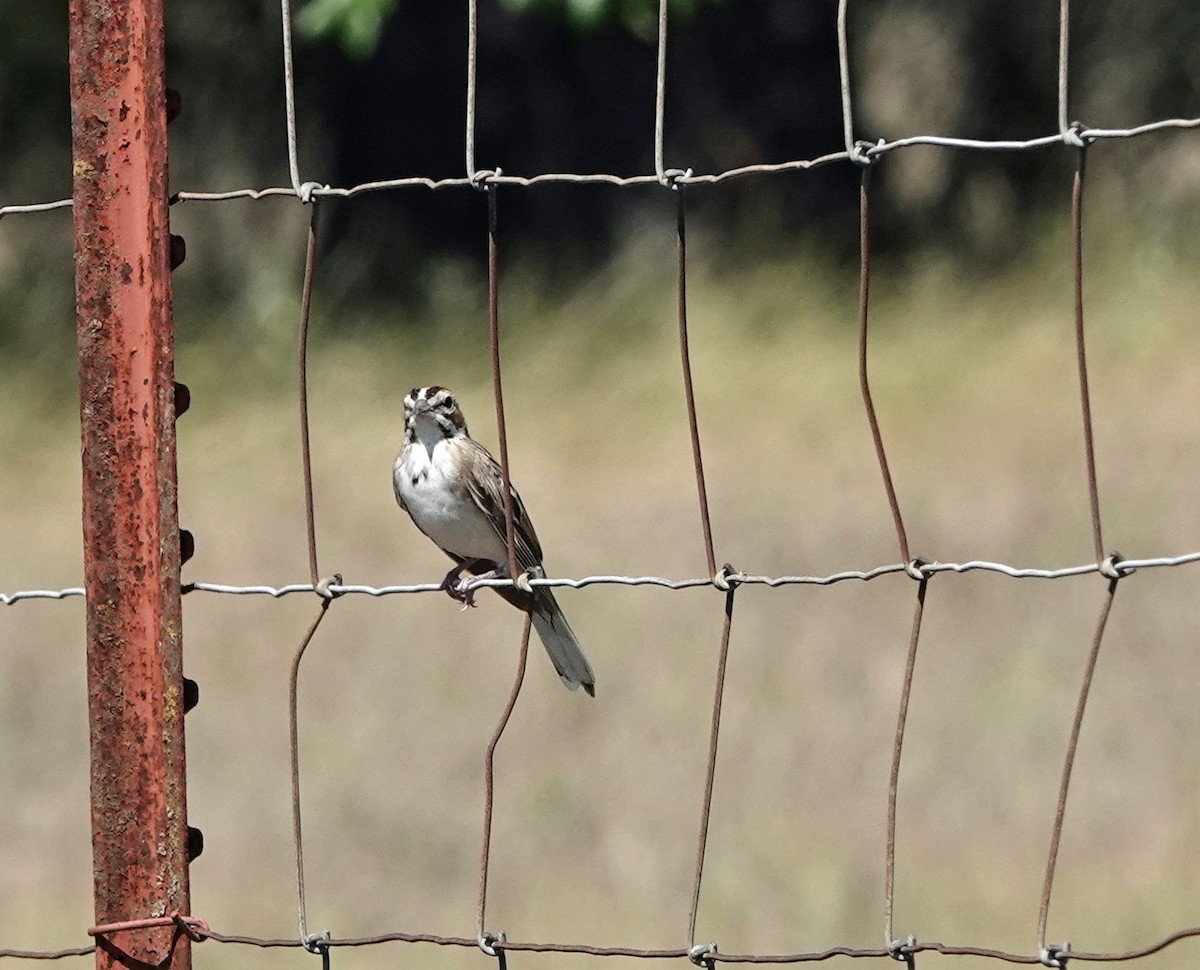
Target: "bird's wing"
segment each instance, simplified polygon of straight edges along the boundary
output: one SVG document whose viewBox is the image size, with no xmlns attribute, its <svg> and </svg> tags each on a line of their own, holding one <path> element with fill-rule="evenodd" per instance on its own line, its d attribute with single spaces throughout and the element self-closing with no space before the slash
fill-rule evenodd
<svg viewBox="0 0 1200 970">
<path fill-rule="evenodd" d="M 487 517 L 502 542 L 507 543 L 505 513 L 503 495 L 503 476 L 499 465 L 483 446 L 473 443 L 476 447 L 471 450 L 472 473 L 466 476 L 470 496 Z M 542 565 L 542 551 L 538 538 L 517 490 L 512 488 L 515 550 L 518 566 L 523 570 L 531 570 Z"/>
</svg>

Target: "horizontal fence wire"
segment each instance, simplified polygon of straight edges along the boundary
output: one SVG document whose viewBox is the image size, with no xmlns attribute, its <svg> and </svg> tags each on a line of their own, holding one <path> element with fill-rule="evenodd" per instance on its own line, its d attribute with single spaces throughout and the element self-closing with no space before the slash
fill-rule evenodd
<svg viewBox="0 0 1200 970">
<path fill-rule="evenodd" d="M 771 954 L 748 954 L 726 953 L 708 948 L 698 954 L 691 948 L 640 948 L 625 946 L 597 946 L 566 942 L 493 941 L 489 945 L 499 951 L 683 961 L 703 966 L 709 963 L 746 964 L 789 964 L 822 962 L 838 957 L 895 961 L 925 953 L 935 953 L 947 956 L 975 957 L 1021 965 L 1048 965 L 1042 956 L 990 948 L 911 939 L 893 948 L 861 948 L 842 946 L 813 951 Z M 319 946 L 328 950 L 396 943 L 477 949 L 481 942 L 476 938 L 393 931 L 374 935 L 342 938 L 321 936 Z M 1200 926 L 1178 930 L 1144 946 L 1123 951 L 1095 952 L 1072 949 L 1058 953 L 1060 962 L 1073 961 L 1103 963 L 1129 962 L 1154 955 L 1180 942 L 1200 937 Z M 208 930 L 195 930 L 195 940 L 268 949 L 308 949 L 305 942 L 293 937 L 261 937 Z M 53 960 L 94 955 L 95 946 L 82 946 L 57 950 L 37 951 L 0 948 L 0 957 L 39 960 Z"/>
<path fill-rule="evenodd" d="M 298 934 L 286 939 L 221 933 L 193 916 L 171 915 L 193 939 L 264 948 L 301 948 L 328 957 L 331 949 L 401 943 L 480 949 L 505 967 L 506 952 L 537 952 L 684 961 L 711 968 L 717 963 L 776 964 L 819 962 L 838 957 L 902 961 L 912 968 L 919 953 L 986 958 L 1009 963 L 1063 967 L 1069 961 L 1114 962 L 1137 960 L 1200 934 L 1200 927 L 1181 929 L 1136 950 L 1092 952 L 1046 943 L 1047 922 L 1074 761 L 1109 612 L 1121 580 L 1135 572 L 1200 563 L 1200 552 L 1130 560 L 1104 550 L 1085 341 L 1083 269 L 1083 201 L 1086 149 L 1094 143 L 1200 128 L 1200 118 L 1168 118 L 1129 128 L 1102 128 L 1069 121 L 1069 1 L 1059 0 L 1057 133 L 1020 140 L 981 140 L 925 133 L 867 143 L 855 139 L 847 0 L 838 2 L 837 35 L 844 145 L 839 150 L 807 159 L 747 165 L 709 174 L 668 166 L 665 153 L 668 0 L 659 0 L 653 173 L 628 176 L 604 173 L 547 173 L 525 176 L 477 168 L 475 132 L 479 33 L 478 0 L 468 0 L 465 175 L 450 178 L 402 177 L 339 187 L 303 179 L 299 159 L 290 0 L 281 0 L 289 186 L 175 192 L 172 203 L 291 197 L 313 207 L 304 246 L 304 276 L 297 333 L 299 444 L 309 582 L 278 586 L 188 582 L 181 587 L 184 594 L 282 597 L 294 594 L 316 595 L 316 612 L 299 641 L 288 672 L 292 811 Z M 445 582 L 374 586 L 349 583 L 320 569 L 307 396 L 308 339 L 317 251 L 317 218 L 321 200 L 408 188 L 469 189 L 486 193 L 489 345 L 504 498 L 504 528 L 510 577 L 517 573 L 501 364 L 501 271 L 498 197 L 501 192 L 553 183 L 627 187 L 656 185 L 676 193 L 677 315 L 682 386 L 707 576 L 689 578 L 619 575 L 547 578 L 539 575 L 471 580 L 468 588 L 642 586 L 674 590 L 714 588 L 723 594 L 703 792 L 697 810 L 697 843 L 684 946 L 658 949 L 565 942 L 520 942 L 488 929 L 486 908 L 496 774 L 495 755 L 523 684 L 530 625 L 526 621 L 513 686 L 482 758 L 485 786 L 475 937 L 394 931 L 356 938 L 309 932 L 304 865 L 299 731 L 302 662 L 334 600 L 347 595 L 380 596 L 445 592 Z M 914 559 L 871 390 L 870 365 L 871 171 L 890 153 L 916 146 L 986 152 L 1021 152 L 1060 148 L 1073 152 L 1076 162 L 1071 194 L 1074 333 L 1086 487 L 1095 562 L 1049 568 L 1020 567 L 984 560 L 943 562 Z M 687 189 L 745 177 L 795 173 L 840 163 L 860 168 L 859 223 L 858 377 L 865 415 L 895 533 L 900 562 L 821 575 L 753 575 L 719 561 L 705 485 L 687 326 Z M 883 945 L 877 948 L 833 947 L 818 951 L 769 954 L 723 953 L 716 943 L 695 939 L 714 787 L 723 703 L 736 596 L 743 587 L 827 586 L 850 581 L 868 581 L 899 574 L 917 583 L 888 781 L 884 854 Z M 939 574 L 979 571 L 1017 579 L 1063 579 L 1097 574 L 1107 580 L 1076 700 L 1075 714 L 1063 759 L 1036 930 L 1036 951 L 1026 953 L 897 937 L 893 931 L 898 793 L 908 712 L 916 671 L 929 582 Z M 0 592 L 0 604 L 82 598 L 82 587 Z M 0 949 L 0 957 L 52 960 L 93 954 L 91 945 L 47 951 Z M 70 198 L 49 202 L 0 206 L 0 217 L 71 208 Z M 91 928 L 93 937 L 133 931 L 153 920 Z"/>
<path fill-rule="evenodd" d="M 670 176 L 673 183 L 688 186 L 713 185 L 745 177 L 801 172 L 837 163 L 852 162 L 862 157 L 877 160 L 892 152 L 916 146 L 991 152 L 1024 152 L 1071 144 L 1076 137 L 1086 142 L 1126 139 L 1168 131 L 1200 128 L 1200 117 L 1163 119 L 1130 128 L 1077 127 L 1066 135 L 1054 134 L 1019 140 L 986 140 L 928 134 L 918 134 L 870 143 L 855 150 L 840 150 L 810 158 L 740 166 L 714 173 L 697 173 L 688 168 Z M 377 192 L 410 188 L 443 189 L 478 189 L 481 184 L 521 187 L 555 184 L 604 185 L 623 187 L 662 185 L 662 179 L 656 174 L 621 175 L 610 173 L 541 173 L 524 177 L 494 170 L 478 172 L 474 177 L 463 176 L 439 178 L 412 176 L 364 182 L 349 186 L 336 186 L 320 183 L 307 183 L 299 189 L 287 186 L 245 187 L 211 191 L 183 190 L 172 193 L 171 202 L 215 202 L 242 199 L 256 200 L 275 197 L 300 198 L 307 202 L 315 198 L 346 198 Z M 0 216 L 47 212 L 71 207 L 73 200 L 66 198 L 48 202 L 0 205 Z"/>
<path fill-rule="evenodd" d="M 919 568 L 925 574 L 984 572 L 995 573 L 1018 579 L 1061 579 L 1094 574 L 1107 575 L 1106 568 L 1123 576 L 1141 570 L 1182 566 L 1200 562 L 1200 551 L 1171 557 L 1117 559 L 1108 564 L 1089 563 L 1059 568 L 1021 567 L 983 560 L 960 562 L 921 562 Z M 752 586 L 780 587 L 798 585 L 828 586 L 847 581 L 870 581 L 884 576 L 909 573 L 912 564 L 893 563 L 864 570 L 847 570 L 825 575 L 787 575 L 775 576 L 729 573 L 724 577 L 727 582 Z M 679 590 L 716 586 L 713 578 L 699 577 L 675 579 L 650 575 L 635 576 L 603 574 L 575 578 L 565 577 L 530 578 L 523 581 L 532 587 L 580 589 L 595 585 L 650 586 Z M 287 595 L 319 592 L 313 583 L 294 583 L 277 586 L 266 584 L 239 585 L 198 581 L 183 583 L 183 594 L 199 593 L 280 598 Z M 441 581 L 413 584 L 373 585 L 333 582 L 318 584 L 323 591 L 334 596 L 350 595 L 383 596 L 446 592 Z M 0 605 L 11 605 L 28 600 L 59 600 L 85 596 L 83 587 L 68 587 L 61 589 L 34 589 L 0 594 Z M 469 582 L 472 589 L 511 587 L 515 585 L 513 579 L 489 578 Z"/>
</svg>

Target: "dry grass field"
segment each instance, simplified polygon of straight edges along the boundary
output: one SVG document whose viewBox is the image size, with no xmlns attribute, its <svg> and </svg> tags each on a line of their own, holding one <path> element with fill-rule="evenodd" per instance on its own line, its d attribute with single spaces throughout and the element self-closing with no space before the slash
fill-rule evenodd
<svg viewBox="0 0 1200 970">
<path fill-rule="evenodd" d="M 685 936 L 722 607 L 717 591 L 599 586 L 558 594 L 598 673 L 597 699 L 565 692 L 535 642 L 523 695 L 499 750 L 489 927 L 516 939 L 675 948 Z M 829 587 L 746 588 L 738 592 L 698 937 L 730 953 L 881 945 L 887 775 L 915 584 L 902 575 Z M 486 592 L 468 614 L 441 595 L 340 598 L 310 648 L 301 673 L 301 739 L 310 927 L 348 936 L 394 930 L 474 934 L 485 744 L 510 690 L 521 618 Z M 976 279 L 937 261 L 875 277 L 871 368 L 875 395 L 913 550 L 927 559 L 1057 567 L 1091 559 L 1065 240 L 1056 238 L 1004 275 Z M 899 792 L 897 934 L 1031 952 L 1062 755 L 1104 581 L 1095 575 L 1047 582 L 976 573 L 934 577 L 929 590 Z M 703 575 L 704 561 L 675 341 L 671 238 L 643 241 L 575 292 L 523 285 L 519 263 L 505 277 L 505 385 L 513 473 L 541 533 L 550 574 Z M 734 272 L 713 261 L 716 241 L 697 241 L 691 270 L 693 356 L 718 559 L 755 574 L 821 574 L 894 562 L 899 558 L 856 382 L 856 279 L 794 252 Z M 1084 726 L 1051 912 L 1050 939 L 1093 950 L 1130 948 L 1200 921 L 1200 731 L 1197 566 L 1143 572 L 1121 582 Z M 287 671 L 315 600 L 194 594 L 185 599 L 185 658 L 202 700 L 187 719 L 190 820 L 204 831 L 207 849 L 192 869 L 194 911 L 225 932 L 288 936 L 296 932 L 288 775 Z M 393 338 L 350 327 L 318 294 L 310 378 L 321 571 L 372 585 L 437 580 L 446 562 L 395 506 L 389 480 L 406 388 L 432 382 L 454 387 L 478 438 L 495 445 L 481 289 L 446 286 L 419 327 Z M 1088 265 L 1089 344 L 1105 543 L 1132 558 L 1200 549 L 1200 335 L 1194 253 L 1111 244 Z M 185 578 L 238 584 L 304 582 L 307 572 L 291 358 L 294 289 L 250 325 L 181 343 L 177 367 L 194 400 L 179 426 L 180 518 L 198 542 Z M 78 945 L 91 914 L 81 600 L 23 602 L 0 611 L 0 946 Z M 7 366 L 0 388 L 0 590 L 77 585 L 80 578 L 77 432 L 70 361 Z M 333 954 L 337 967 L 482 967 L 477 952 L 395 944 Z M 296 967 L 310 956 L 204 944 L 199 967 Z M 520 954 L 519 967 L 596 967 L 595 959 Z M 1192 966 L 1198 945 L 1185 942 L 1139 967 Z M 980 963 L 922 956 L 945 967 Z"/>
</svg>

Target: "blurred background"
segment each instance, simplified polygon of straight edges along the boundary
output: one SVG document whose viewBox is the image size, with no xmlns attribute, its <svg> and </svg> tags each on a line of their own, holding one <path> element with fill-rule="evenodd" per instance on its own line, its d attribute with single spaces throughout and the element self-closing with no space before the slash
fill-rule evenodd
<svg viewBox="0 0 1200 970">
<path fill-rule="evenodd" d="M 916 147 L 890 153 L 873 175 L 872 382 L 913 552 L 930 559 L 1058 567 L 1092 558 L 1072 331 L 1069 199 L 1074 153 L 1055 147 L 1012 155 Z M 505 391 L 513 475 L 537 524 L 551 574 L 702 575 L 705 571 L 675 336 L 674 197 L 659 187 L 556 186 L 500 190 Z M 689 189 L 691 348 L 718 558 L 753 574 L 823 574 L 896 561 L 895 539 L 857 387 L 857 170 L 848 164 Z M 535 642 L 524 692 L 499 750 L 488 927 L 518 939 L 677 948 L 685 940 L 722 606 L 717 592 L 594 587 L 559 596 L 598 673 L 597 699 L 566 693 Z M 862 583 L 738 593 L 698 937 L 732 953 L 881 946 L 887 775 L 915 588 L 904 575 Z M 344 937 L 394 930 L 473 934 L 485 749 L 514 675 L 521 616 L 487 593 L 468 615 L 442 596 L 339 599 L 305 658 L 300 693 L 309 925 Z M 1031 953 L 1062 754 L 1104 583 L 1097 575 L 1049 582 L 975 573 L 931 581 L 900 782 L 895 933 Z M 446 562 L 394 505 L 390 483 L 405 389 L 435 382 L 455 388 L 477 438 L 496 444 L 487 354 L 484 198 L 474 191 L 413 188 L 324 203 L 309 372 L 321 571 L 372 585 L 438 580 Z M 171 218 L 189 253 L 174 277 L 178 372 L 194 401 L 179 425 L 180 515 L 198 542 L 185 579 L 278 585 L 307 578 L 294 380 L 296 319 L 308 212 L 292 199 L 177 204 Z M 1105 543 L 1132 558 L 1200 549 L 1196 239 L 1200 221 L 1200 134 L 1184 130 L 1090 147 L 1085 232 L 1088 343 Z M 1048 937 L 1094 951 L 1133 948 L 1200 921 L 1197 570 L 1147 570 L 1122 582 L 1101 654 L 1066 818 Z M 207 842 L 192 870 L 193 909 L 221 931 L 285 937 L 296 932 L 288 779 L 287 673 L 314 602 L 191 595 L 184 600 L 186 665 L 203 698 L 188 718 L 189 814 Z M 511 173 L 653 171 L 654 3 L 643 0 L 481 1 L 477 164 Z M 77 946 L 91 917 L 82 600 L 23 602 L 0 611 L 0 947 Z M 296 12 L 301 177 L 344 186 L 371 179 L 463 174 L 466 5 L 390 0 L 312 0 Z M 82 577 L 70 213 L 63 210 L 0 220 L 0 591 L 76 586 Z M 688 0 L 670 8 L 666 164 L 703 171 L 822 155 L 841 148 L 834 0 Z M 930 134 L 1023 139 L 1056 131 L 1056 3 L 855 0 L 849 25 L 859 138 Z M 171 127 L 172 188 L 214 190 L 288 184 L 278 9 L 267 2 L 170 5 L 168 83 L 182 93 L 184 114 Z M 1071 115 L 1100 128 L 1200 115 L 1200 7 L 1177 1 L 1077 3 L 1072 22 Z M 68 197 L 71 185 L 65 8 L 0 0 L 0 205 Z M 393 944 L 333 954 L 339 966 L 468 966 L 481 954 Z M 292 966 L 305 954 L 206 945 L 195 953 L 200 967 Z M 1141 965 L 1191 967 L 1198 944 L 1184 942 Z M 518 954 L 522 966 L 594 968 L 596 959 Z"/>
</svg>

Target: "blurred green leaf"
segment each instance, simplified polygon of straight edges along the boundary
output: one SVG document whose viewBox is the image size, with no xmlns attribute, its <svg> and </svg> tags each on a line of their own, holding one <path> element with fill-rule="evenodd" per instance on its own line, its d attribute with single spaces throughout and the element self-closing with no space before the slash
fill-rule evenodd
<svg viewBox="0 0 1200 970">
<path fill-rule="evenodd" d="M 302 35 L 313 40 L 334 40 L 350 58 L 364 59 L 374 52 L 388 16 L 394 11 L 398 0 L 309 0 L 297 15 L 297 25 Z M 539 14 L 560 18 L 582 33 L 591 33 L 605 26 L 614 26 L 644 38 L 654 34 L 659 0 L 501 0 L 502 5 L 515 14 Z M 672 14 L 690 17 L 702 2 L 719 2 L 719 0 L 669 0 Z"/>
<path fill-rule="evenodd" d="M 659 7 L 658 0 L 501 0 L 502 4 L 515 13 L 523 14 L 535 12 L 559 17 L 581 32 L 589 33 L 605 26 L 615 26 L 639 36 L 646 36 L 654 33 Z M 670 13 L 689 17 L 703 0 L 670 0 Z"/>
<path fill-rule="evenodd" d="M 310 0 L 297 15 L 297 25 L 301 33 L 310 39 L 334 39 L 350 58 L 365 59 L 373 53 L 378 43 L 385 21 L 395 8 L 397 0 Z"/>
</svg>

